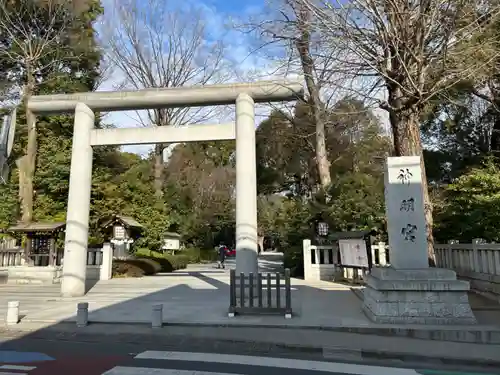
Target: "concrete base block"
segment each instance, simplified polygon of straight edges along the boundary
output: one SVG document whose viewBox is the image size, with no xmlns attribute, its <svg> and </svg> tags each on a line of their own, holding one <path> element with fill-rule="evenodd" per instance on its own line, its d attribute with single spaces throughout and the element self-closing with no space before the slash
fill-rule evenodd
<svg viewBox="0 0 500 375">
<path fill-rule="evenodd" d="M 468 325 L 477 323 L 476 319 L 469 304 L 467 293 L 470 287 L 468 282 L 457 280 L 454 271 L 443 269 L 433 268 L 421 270 L 397 270 L 390 268 L 374 268 L 371 274 L 365 277 L 366 285 L 363 295 L 363 310 L 369 319 L 377 323 L 399 324 L 403 323 L 414 324 L 463 324 Z"/>
<path fill-rule="evenodd" d="M 56 267 L 48 266 L 44 267 L 24 266 L 15 266 L 6 268 L 1 271 L 7 272 L 7 283 L 12 284 L 53 284 L 58 282 L 58 278 L 60 271 L 60 267 Z"/>
</svg>

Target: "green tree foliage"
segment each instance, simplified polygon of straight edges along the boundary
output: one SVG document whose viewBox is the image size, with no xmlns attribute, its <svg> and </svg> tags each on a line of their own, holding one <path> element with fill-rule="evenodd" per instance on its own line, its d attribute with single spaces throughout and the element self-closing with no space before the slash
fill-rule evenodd
<svg viewBox="0 0 500 375">
<path fill-rule="evenodd" d="M 456 179 L 450 184 L 445 187 L 438 202 L 438 224 L 436 228 L 436 234 L 442 242 L 453 239 L 470 243 L 473 238 L 482 238 L 488 241 L 500 242 L 500 237 L 498 226 L 500 219 L 500 169 L 497 162 L 491 158 L 486 160 L 481 167 L 473 168 Z"/>
<path fill-rule="evenodd" d="M 175 147 L 166 166 L 165 181 L 165 203 L 170 208 L 172 222 L 180 232 L 184 234 L 187 241 L 199 246 L 212 247 L 220 235 L 227 241 L 231 241 L 231 233 L 234 226 L 234 191 L 235 187 L 234 142 L 202 142 L 200 143 L 189 143 Z"/>
<path fill-rule="evenodd" d="M 383 164 L 385 155 L 390 151 L 390 139 L 384 135 L 379 120 L 359 101 L 346 98 L 337 103 L 328 111 L 326 131 L 327 135 L 327 150 L 331 166 L 332 183 L 327 201 L 317 195 L 320 183 L 314 162 L 314 131 L 313 120 L 306 104 L 302 103 L 297 105 L 292 116 L 276 111 L 260 124 L 257 133 L 257 146 L 259 193 L 259 225 L 261 233 L 273 240 L 276 246 L 285 251 L 288 266 L 297 268 L 295 272 L 300 273 L 298 265 L 301 264 L 301 245 L 303 239 L 312 237 L 312 224 L 311 220 L 319 215 L 329 223 L 332 231 L 358 230 L 367 229 L 384 230 Z"/>
<path fill-rule="evenodd" d="M 42 94 L 49 93 L 88 91 L 95 89 L 99 75 L 100 53 L 94 40 L 93 24 L 102 11 L 99 1 L 76 1 L 66 8 L 55 3 L 39 3 L 35 1 L 24 0 L 19 2 L 8 2 L 2 5 L 3 24 L 10 22 L 18 26 L 9 33 L 3 26 L 3 43 L 0 47 L 0 56 L 6 63 L 2 67 L 2 75 L 10 80 L 11 87 L 23 87 L 28 79 L 27 75 L 26 58 L 14 64 L 7 64 L 15 57 L 35 52 L 28 47 L 38 46 L 38 54 L 33 62 L 33 75 L 36 79 L 36 85 L 33 92 Z M 35 175 L 33 188 L 34 202 L 34 217 L 38 220 L 64 220 L 69 176 L 69 166 L 73 120 L 72 116 L 51 116 L 38 118 L 37 129 L 39 136 L 38 144 L 39 152 L 36 161 L 39 173 Z M 14 168 L 9 184 L 0 188 L 8 203 L 2 206 L 2 226 L 19 220 L 19 212 L 17 201 L 18 170 Z M 26 116 L 21 109 L 18 118 L 18 129 L 16 136 L 15 148 L 10 162 L 13 168 L 16 161 L 24 152 L 27 140 Z M 26 32 L 32 33 L 30 41 L 26 44 L 22 41 Z M 57 38 L 50 38 L 51 33 L 58 32 Z"/>
</svg>

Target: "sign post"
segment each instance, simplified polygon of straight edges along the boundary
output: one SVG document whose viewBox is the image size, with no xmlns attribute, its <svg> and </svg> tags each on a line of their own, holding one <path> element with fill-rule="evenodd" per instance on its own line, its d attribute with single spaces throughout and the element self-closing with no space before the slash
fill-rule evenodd
<svg viewBox="0 0 500 375">
<path fill-rule="evenodd" d="M 340 254 L 341 264 L 344 267 L 363 269 L 371 269 L 371 257 L 368 255 L 369 251 L 369 247 L 368 247 L 365 239 L 342 239 L 338 241 Z"/>
</svg>

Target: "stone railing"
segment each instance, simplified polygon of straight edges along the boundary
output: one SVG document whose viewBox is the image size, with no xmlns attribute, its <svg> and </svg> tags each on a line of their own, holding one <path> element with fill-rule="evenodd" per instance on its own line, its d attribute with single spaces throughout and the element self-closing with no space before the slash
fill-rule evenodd
<svg viewBox="0 0 500 375">
<path fill-rule="evenodd" d="M 312 245 L 311 240 L 305 239 L 303 243 L 304 275 L 305 280 L 344 280 L 358 282 L 362 280 L 363 274 L 363 270 L 346 267 L 337 267 L 340 262 L 339 256 L 339 250 L 337 244 L 327 245 Z M 371 245 L 372 260 L 374 265 L 383 266 L 389 265 L 388 246 L 382 242 Z"/>
<path fill-rule="evenodd" d="M 435 244 L 435 250 L 437 266 L 443 268 L 453 269 L 459 277 L 469 280 L 472 289 L 484 293 L 489 297 L 500 300 L 500 244 L 488 244 L 479 239 L 475 239 L 471 244 L 461 244 L 456 241 L 451 241 L 447 244 Z"/>
<path fill-rule="evenodd" d="M 15 266 L 21 265 L 23 261 L 23 251 L 22 247 L 16 245 L 16 240 L 12 238 L 0 238 L 0 267 L 4 267 Z"/>
<path fill-rule="evenodd" d="M 23 259 L 24 250 L 22 248 L 18 247 L 19 248 L 4 249 L 0 249 L 0 267 L 7 267 L 18 266 L 22 265 L 24 260 Z"/>
<path fill-rule="evenodd" d="M 451 241 L 447 244 L 434 244 L 437 267 L 454 270 L 460 278 L 464 278 L 470 281 L 472 289 L 486 294 L 490 297 L 500 299 L 500 244 L 488 244 L 479 239 L 475 239 L 471 244 L 461 244 L 456 241 Z M 303 240 L 304 274 L 306 280 L 336 280 L 361 281 L 363 276 L 362 271 L 357 269 L 339 268 L 338 249 L 336 245 L 318 246 L 312 245 L 310 240 Z M 373 265 L 378 266 L 389 266 L 389 254 L 388 245 L 382 241 L 371 246 Z"/>
<path fill-rule="evenodd" d="M 22 258 L 24 251 L 23 249 L 14 249 L 4 250 L 0 249 L 0 270 L 3 275 L 8 275 L 4 277 L 8 282 L 17 283 L 59 283 L 62 276 L 64 259 L 63 256 L 63 250 L 58 251 L 54 260 L 55 264 L 41 267 L 25 264 Z M 89 248 L 87 254 L 87 274 L 86 276 L 88 280 L 109 280 L 112 276 L 112 249 L 109 243 L 105 243 L 102 248 Z"/>
</svg>

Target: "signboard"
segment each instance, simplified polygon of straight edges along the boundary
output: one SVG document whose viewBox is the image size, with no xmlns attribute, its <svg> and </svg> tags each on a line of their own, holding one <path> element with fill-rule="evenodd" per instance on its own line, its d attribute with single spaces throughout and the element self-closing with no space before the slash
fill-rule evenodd
<svg viewBox="0 0 500 375">
<path fill-rule="evenodd" d="M 341 265 L 343 266 L 350 267 L 369 268 L 369 262 L 366 244 L 366 241 L 363 239 L 342 239 L 338 241 L 341 259 Z"/>
<path fill-rule="evenodd" d="M 119 225 L 115 225 L 113 229 L 114 233 L 113 235 L 114 239 L 125 239 L 126 235 L 125 229 L 123 226 Z"/>
<path fill-rule="evenodd" d="M 180 243 L 179 239 L 165 239 L 163 249 L 168 250 L 178 250 L 180 247 Z"/>
</svg>

